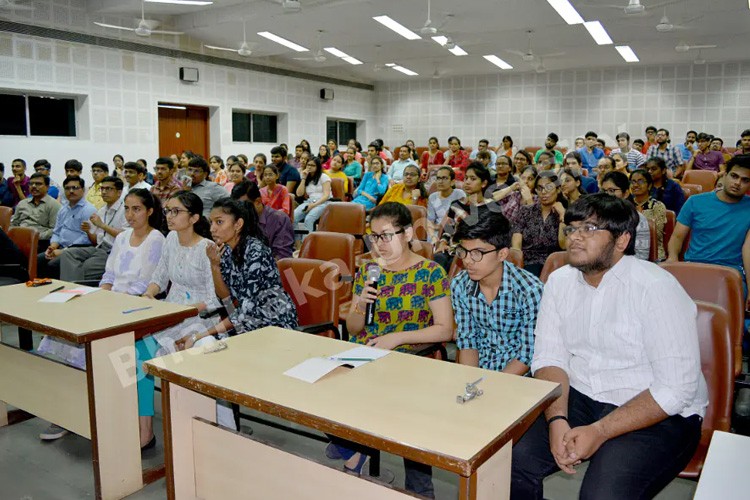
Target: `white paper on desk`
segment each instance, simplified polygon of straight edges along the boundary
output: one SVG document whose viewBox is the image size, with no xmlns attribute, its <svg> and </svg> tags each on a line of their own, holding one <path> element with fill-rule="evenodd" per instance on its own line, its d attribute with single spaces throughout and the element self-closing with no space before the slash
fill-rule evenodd
<svg viewBox="0 0 750 500">
<path fill-rule="evenodd" d="M 318 380 L 338 367 L 348 363 L 346 362 L 336 361 L 325 358 L 316 357 L 308 359 L 284 372 L 285 375 L 310 383 L 314 383 Z"/>
<path fill-rule="evenodd" d="M 100 288 L 84 286 L 79 286 L 79 287 L 51 293 L 43 297 L 38 301 L 45 303 L 64 303 L 76 297 L 90 294 L 99 291 Z"/>
<path fill-rule="evenodd" d="M 78 296 L 82 296 L 87 295 L 91 293 L 97 292 L 101 290 L 101 288 L 95 287 L 82 286 L 78 286 L 78 287 L 71 289 L 61 291 L 60 293 L 67 293 L 72 294 Z"/>
<path fill-rule="evenodd" d="M 366 346 L 359 346 L 329 357 L 329 359 L 334 360 L 337 358 L 359 358 L 377 360 L 391 353 L 393 351 Z M 355 367 L 355 368 L 361 366 L 370 362 L 371 361 L 344 361 L 343 364 L 349 365 Z"/>
</svg>

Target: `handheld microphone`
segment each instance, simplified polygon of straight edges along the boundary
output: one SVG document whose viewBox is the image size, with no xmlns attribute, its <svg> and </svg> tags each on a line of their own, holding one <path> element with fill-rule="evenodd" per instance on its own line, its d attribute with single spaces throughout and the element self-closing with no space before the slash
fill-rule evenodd
<svg viewBox="0 0 750 500">
<path fill-rule="evenodd" d="M 369 267 L 367 272 L 366 285 L 369 285 L 377 289 L 379 279 L 381 274 L 381 270 L 379 266 L 375 265 Z M 374 315 L 375 303 L 374 302 L 366 304 L 365 319 L 365 325 L 369 326 L 370 325 L 374 324 Z"/>
</svg>

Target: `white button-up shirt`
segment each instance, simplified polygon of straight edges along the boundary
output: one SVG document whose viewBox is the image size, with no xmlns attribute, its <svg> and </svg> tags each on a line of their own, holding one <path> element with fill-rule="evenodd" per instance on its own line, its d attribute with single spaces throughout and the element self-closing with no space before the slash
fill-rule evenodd
<svg viewBox="0 0 750 500">
<path fill-rule="evenodd" d="M 621 406 L 646 389 L 667 415 L 704 415 L 707 404 L 707 387 L 701 369 L 696 319 L 696 305 L 673 276 L 656 265 L 625 255 L 604 276 L 597 288 L 585 282 L 582 272 L 570 266 L 565 266 L 551 274 L 544 289 L 535 332 L 535 350 L 531 366 L 532 373 L 544 367 L 559 367 L 567 373 L 572 387 L 596 401 Z"/>
</svg>

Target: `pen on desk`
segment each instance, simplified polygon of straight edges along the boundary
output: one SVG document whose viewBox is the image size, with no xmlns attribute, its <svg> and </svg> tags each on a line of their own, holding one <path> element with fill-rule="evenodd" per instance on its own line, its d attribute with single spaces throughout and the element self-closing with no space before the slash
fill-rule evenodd
<svg viewBox="0 0 750 500">
<path fill-rule="evenodd" d="M 47 293 L 50 294 L 59 291 L 65 288 L 65 286 L 63 285 L 54 289 Z"/>
<path fill-rule="evenodd" d="M 368 362 L 373 361 L 376 359 L 374 358 L 353 358 L 337 357 L 333 356 L 328 359 L 339 361 L 345 361 L 364 362 Z"/>
<path fill-rule="evenodd" d="M 126 310 L 122 311 L 123 314 L 127 314 L 140 311 L 147 310 L 152 308 L 152 306 L 146 306 L 148 307 L 144 307 Z"/>
</svg>

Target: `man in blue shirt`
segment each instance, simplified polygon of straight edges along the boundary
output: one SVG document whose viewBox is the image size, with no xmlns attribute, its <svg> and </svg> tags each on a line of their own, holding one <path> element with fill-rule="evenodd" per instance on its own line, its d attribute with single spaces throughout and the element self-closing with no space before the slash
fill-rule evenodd
<svg viewBox="0 0 750 500">
<path fill-rule="evenodd" d="M 598 183 L 595 179 L 582 174 L 582 159 L 580 153 L 577 151 L 573 151 L 566 154 L 563 166 L 565 168 L 569 168 L 579 175 L 581 180 L 581 185 L 588 194 L 592 194 L 599 191 Z"/>
<path fill-rule="evenodd" d="M 510 223 L 503 215 L 484 206 L 479 208 L 478 216 L 474 225 L 462 220 L 458 225 L 452 241 L 459 243 L 456 249 L 456 258 L 462 259 L 465 270 L 451 281 L 451 299 L 457 326 L 457 342 L 460 363 L 522 376 L 528 372 L 533 354 L 534 331 L 543 285 L 534 275 L 513 265 L 506 260 L 510 251 L 511 237 Z"/>
<path fill-rule="evenodd" d="M 96 208 L 84 199 L 85 182 L 83 178 L 67 176 L 63 183 L 63 187 L 67 203 L 59 211 L 49 246 L 45 252 L 38 254 L 38 273 L 39 277 L 59 278 L 60 264 L 60 257 L 66 248 L 76 247 L 91 246 L 91 242 L 86 231 L 82 229 L 82 224 L 88 223 L 92 215 L 96 214 Z"/>
<path fill-rule="evenodd" d="M 594 177 L 596 177 L 596 173 L 592 171 L 597 165 L 599 159 L 605 156 L 603 150 L 597 147 L 597 143 L 598 135 L 592 131 L 588 131 L 585 136 L 585 146 L 577 150 L 581 156 L 582 162 L 582 166 Z"/>
<path fill-rule="evenodd" d="M 690 231 L 690 243 L 685 255 L 685 261 L 701 262 L 733 267 L 742 273 L 746 281 L 746 286 L 750 286 L 748 275 L 750 268 L 750 198 L 746 194 L 750 188 L 750 155 L 739 155 L 731 158 L 727 163 L 724 186 L 720 191 L 699 194 L 690 197 L 682 208 L 678 218 L 669 244 L 667 261 L 677 261 L 685 238 Z"/>
<path fill-rule="evenodd" d="M 277 168 L 280 174 L 278 183 L 286 187 L 289 193 L 295 193 L 296 188 L 301 179 L 299 171 L 286 162 L 287 154 L 286 149 L 280 146 L 277 146 L 271 149 L 271 161 Z"/>
<path fill-rule="evenodd" d="M 489 148 L 489 142 L 487 139 L 483 139 L 478 142 L 478 148 L 472 151 L 469 157 L 470 160 L 474 160 L 477 158 L 477 154 L 482 151 L 487 151 L 490 155 L 490 165 L 494 165 L 497 158 L 497 154 Z"/>
</svg>

